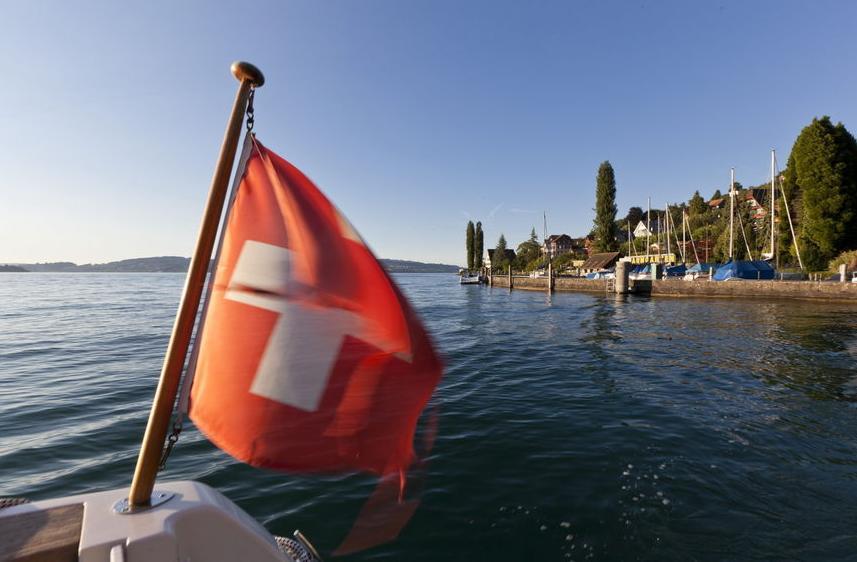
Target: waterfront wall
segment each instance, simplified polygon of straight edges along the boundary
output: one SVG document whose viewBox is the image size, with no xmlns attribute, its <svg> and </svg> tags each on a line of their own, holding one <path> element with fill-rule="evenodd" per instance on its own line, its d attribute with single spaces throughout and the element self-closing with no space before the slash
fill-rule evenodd
<svg viewBox="0 0 857 562">
<path fill-rule="evenodd" d="M 687 281 L 680 279 L 663 279 L 654 281 L 648 280 L 631 280 L 631 293 L 657 296 L 689 297 L 750 298 L 792 298 L 857 302 L 857 284 L 852 283 L 797 281 L 736 281 L 714 282 L 705 280 Z M 591 280 L 583 278 L 557 277 L 554 281 L 554 291 L 606 293 L 608 281 L 604 280 Z M 548 291 L 548 277 L 531 278 L 524 276 L 512 276 L 512 289 Z M 509 275 L 494 275 L 493 286 L 509 288 Z"/>
<path fill-rule="evenodd" d="M 657 296 L 742 297 L 784 298 L 795 298 L 857 301 L 857 284 L 851 283 L 800 281 L 734 281 L 716 282 L 699 280 L 695 281 L 685 281 L 681 279 L 665 279 L 651 282 L 651 295 Z"/>
<path fill-rule="evenodd" d="M 587 292 L 606 292 L 607 283 L 606 280 L 591 280 L 583 278 L 563 277 L 556 277 L 554 280 L 554 290 L 558 291 Z M 512 276 L 512 285 L 513 289 L 548 291 L 548 277 L 542 277 L 532 278 L 527 276 Z M 509 277 L 506 275 L 494 275 L 493 280 L 493 286 L 509 288 Z"/>
</svg>

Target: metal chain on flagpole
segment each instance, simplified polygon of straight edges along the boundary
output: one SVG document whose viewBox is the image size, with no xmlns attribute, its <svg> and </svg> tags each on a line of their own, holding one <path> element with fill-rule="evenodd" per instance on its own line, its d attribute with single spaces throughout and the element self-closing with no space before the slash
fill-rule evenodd
<svg viewBox="0 0 857 562">
<path fill-rule="evenodd" d="M 187 398 L 186 393 L 189 393 L 189 388 L 182 388 L 182 395 L 179 401 L 180 402 L 178 412 L 176 412 L 171 431 L 167 438 L 157 469 L 159 472 L 164 470 L 168 460 L 175 446 L 178 441 L 183 428 L 183 422 L 186 414 Z M 255 123 L 254 114 L 254 99 L 256 87 L 251 87 L 246 108 L 246 129 L 248 134 L 253 135 L 252 131 Z"/>
<path fill-rule="evenodd" d="M 251 88 L 248 99 L 247 107 L 246 112 L 247 117 L 246 122 L 246 129 L 248 133 L 252 132 L 254 125 L 254 105 L 255 87 Z"/>
<path fill-rule="evenodd" d="M 183 426 L 183 414 L 179 412 L 172 426 L 172 430 L 167 439 L 167 443 L 163 451 L 158 467 L 159 472 L 165 469 L 167 461 L 175 445 L 179 439 Z"/>
</svg>

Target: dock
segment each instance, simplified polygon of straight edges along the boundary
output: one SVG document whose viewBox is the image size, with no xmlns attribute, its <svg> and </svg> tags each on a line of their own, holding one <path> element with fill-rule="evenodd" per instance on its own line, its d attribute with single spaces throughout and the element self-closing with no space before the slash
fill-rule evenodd
<svg viewBox="0 0 857 562">
<path fill-rule="evenodd" d="M 718 281 L 700 280 L 688 281 L 674 278 L 653 280 L 629 280 L 627 293 L 660 297 L 727 298 L 777 298 L 857 302 L 857 284 L 848 282 L 819 281 L 743 280 Z M 593 280 L 577 277 L 553 276 L 552 290 L 557 292 L 622 293 L 621 284 L 612 279 Z M 549 277 L 536 277 L 509 275 L 493 275 L 492 286 L 535 291 L 549 291 Z"/>
</svg>

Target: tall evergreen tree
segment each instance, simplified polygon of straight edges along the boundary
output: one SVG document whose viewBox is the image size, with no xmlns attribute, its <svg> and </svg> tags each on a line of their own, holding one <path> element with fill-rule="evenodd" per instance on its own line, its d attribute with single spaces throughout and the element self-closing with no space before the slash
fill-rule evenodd
<svg viewBox="0 0 857 562">
<path fill-rule="evenodd" d="M 483 233 L 482 228 L 481 221 L 477 221 L 475 229 L 475 265 L 476 269 L 481 269 L 483 265 L 484 244 L 483 237 Z"/>
<path fill-rule="evenodd" d="M 594 247 L 599 252 L 615 251 L 618 247 L 615 232 L 615 223 L 617 208 L 615 201 L 616 193 L 616 187 L 614 171 L 609 161 L 604 161 L 599 167 L 597 175 L 596 188 L 596 199 L 594 229 L 595 236 Z"/>
<path fill-rule="evenodd" d="M 538 238 L 535 229 L 535 227 L 533 227 L 530 234 L 529 241 L 533 243 L 538 244 Z"/>
<path fill-rule="evenodd" d="M 798 242 L 805 266 L 812 270 L 824 269 L 830 259 L 843 250 L 854 248 L 857 244 L 857 142 L 842 124 L 833 125 L 827 115 L 819 119 L 815 118 L 799 135 L 790 155 L 785 175 L 784 190 L 789 198 L 793 221 L 797 217 Z"/>
<path fill-rule="evenodd" d="M 475 262 L 474 258 L 475 244 L 475 229 L 472 221 L 468 221 L 466 229 L 466 243 L 467 265 L 468 270 L 473 270 Z"/>
<path fill-rule="evenodd" d="M 707 209 L 706 203 L 697 190 L 689 201 L 688 207 L 689 211 L 688 212 L 690 216 L 698 216 L 703 214 Z"/>
<path fill-rule="evenodd" d="M 719 189 L 716 189 L 711 199 L 713 200 L 722 198 L 722 195 Z"/>
<path fill-rule="evenodd" d="M 496 245 L 494 253 L 494 258 L 492 261 L 491 265 L 493 269 L 503 269 L 507 264 L 506 255 L 507 243 L 503 234 L 501 234 Z"/>
</svg>

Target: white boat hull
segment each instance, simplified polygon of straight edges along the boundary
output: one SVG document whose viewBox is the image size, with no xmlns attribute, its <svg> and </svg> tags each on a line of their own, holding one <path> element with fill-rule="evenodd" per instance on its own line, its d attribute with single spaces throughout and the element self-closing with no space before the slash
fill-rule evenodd
<svg viewBox="0 0 857 562">
<path fill-rule="evenodd" d="M 294 562 L 291 558 L 279 550 L 275 538 L 251 517 L 220 493 L 203 484 L 189 481 L 159 483 L 155 491 L 173 495 L 168 501 L 144 511 L 122 514 L 114 511 L 114 504 L 127 497 L 128 490 L 122 489 L 28 503 L 0 510 L 0 533 L 12 529 L 16 531 L 12 537 L 3 535 L 0 547 L 0 560 L 14 560 L 24 552 L 31 552 L 35 541 L 46 540 L 44 527 L 50 509 L 83 504 L 78 551 L 79 562 L 141 562 L 197 560 L 201 561 Z M 35 524 L 30 531 L 19 523 L 25 520 L 39 520 L 39 514 L 43 515 L 41 526 Z"/>
</svg>

